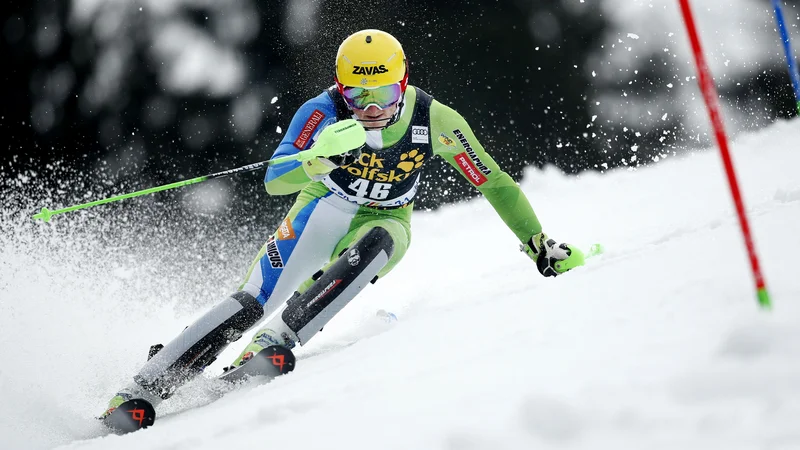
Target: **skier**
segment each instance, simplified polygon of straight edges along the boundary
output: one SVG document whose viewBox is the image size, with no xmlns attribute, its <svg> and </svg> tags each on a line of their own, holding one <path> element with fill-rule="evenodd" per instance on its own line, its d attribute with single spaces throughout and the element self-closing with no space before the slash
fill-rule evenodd
<svg viewBox="0 0 800 450">
<path fill-rule="evenodd" d="M 549 278 L 583 264 L 583 254 L 574 247 L 554 241 L 544 234 L 538 219 L 521 189 L 488 155 L 462 116 L 409 83 L 408 61 L 400 43 L 387 32 L 372 29 L 356 32 L 343 41 L 336 54 L 334 85 L 299 107 L 273 157 L 297 154 L 316 145 L 328 145 L 332 135 L 321 131 L 352 118 L 366 130 L 365 137 L 353 148 L 341 148 L 338 155 L 274 164 L 266 171 L 265 190 L 273 196 L 299 193 L 291 210 L 262 247 L 238 291 L 205 314 L 166 346 L 153 346 L 150 357 L 132 383 L 113 397 L 102 419 L 127 400 L 144 399 L 153 404 L 170 395 L 182 383 L 206 368 L 227 345 L 266 318 L 270 318 L 228 368 L 238 369 L 266 348 L 292 348 L 306 343 L 366 285 L 386 275 L 404 257 L 410 243 L 410 220 L 423 166 L 433 155 L 441 156 L 483 194 L 521 243 L 521 249 L 534 261 L 540 273 Z"/>
</svg>

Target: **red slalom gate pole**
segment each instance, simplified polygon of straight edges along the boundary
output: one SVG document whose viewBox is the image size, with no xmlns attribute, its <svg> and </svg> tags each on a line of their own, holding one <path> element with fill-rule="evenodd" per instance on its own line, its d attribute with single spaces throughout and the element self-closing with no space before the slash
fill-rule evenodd
<svg viewBox="0 0 800 450">
<path fill-rule="evenodd" d="M 761 307 L 767 309 L 771 307 L 770 299 L 761 270 L 745 209 L 729 149 L 728 142 L 719 108 L 718 96 L 715 84 L 705 60 L 691 9 L 688 0 L 679 0 L 683 17 L 689 36 L 699 76 L 699 86 L 702 92 L 710 117 L 728 180 L 746 247 L 756 286 L 758 301 Z"/>
</svg>

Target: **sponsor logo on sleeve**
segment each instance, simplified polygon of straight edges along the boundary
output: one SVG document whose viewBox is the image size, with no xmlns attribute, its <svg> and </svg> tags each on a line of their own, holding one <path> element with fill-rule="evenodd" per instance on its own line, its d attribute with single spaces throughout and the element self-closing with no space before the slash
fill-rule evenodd
<svg viewBox="0 0 800 450">
<path fill-rule="evenodd" d="M 429 139 L 428 138 L 428 127 L 424 126 L 412 126 L 412 143 L 428 143 Z"/>
<path fill-rule="evenodd" d="M 320 111 L 315 109 L 304 125 L 298 137 L 293 144 L 297 149 L 303 150 L 319 125 L 326 115 Z"/>
<path fill-rule="evenodd" d="M 291 222 L 287 216 L 280 225 L 277 231 L 277 240 L 291 240 L 296 238 L 295 233 L 291 224 Z"/>
<path fill-rule="evenodd" d="M 452 131 L 458 140 L 460 141 L 470 159 L 482 174 L 487 175 L 492 173 L 490 169 L 483 164 L 475 152 L 471 145 L 462 132 L 458 129 Z"/>
<path fill-rule="evenodd" d="M 438 138 L 439 142 L 446 146 L 450 147 L 454 147 L 455 145 L 455 141 L 445 134 L 443 133 L 442 132 Z"/>
<path fill-rule="evenodd" d="M 275 236 L 270 236 L 267 242 L 266 254 L 273 268 L 284 268 L 284 263 L 276 242 Z"/>
<path fill-rule="evenodd" d="M 463 152 L 453 157 L 458 166 L 475 186 L 479 186 L 488 180 L 476 167 L 472 161 L 468 156 L 466 152 Z"/>
</svg>

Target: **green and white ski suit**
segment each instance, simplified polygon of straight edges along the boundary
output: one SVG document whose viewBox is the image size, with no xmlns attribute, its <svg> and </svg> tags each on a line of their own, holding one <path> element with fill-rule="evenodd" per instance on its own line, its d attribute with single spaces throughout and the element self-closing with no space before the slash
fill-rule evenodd
<svg viewBox="0 0 800 450">
<path fill-rule="evenodd" d="M 378 275 L 383 277 L 403 258 L 411 239 L 410 220 L 421 174 L 427 160 L 436 155 L 445 159 L 486 197 L 506 224 L 522 243 L 541 231 L 541 226 L 528 200 L 513 179 L 500 168 L 484 149 L 463 117 L 452 109 L 435 100 L 419 88 L 408 86 L 399 120 L 385 129 L 367 132 L 367 145 L 356 163 L 334 170 L 321 181 L 312 181 L 297 161 L 270 166 L 265 179 L 266 190 L 273 195 L 299 194 L 291 210 L 262 248 L 249 270 L 241 289 L 256 297 L 265 309 L 265 318 L 281 306 L 294 291 L 302 292 L 313 283 L 311 275 L 332 263 L 338 255 L 374 227 L 380 226 L 388 230 L 396 246 L 392 257 Z M 333 87 L 305 103 L 295 114 L 285 137 L 272 157 L 293 154 L 309 148 L 324 127 L 351 116 Z"/>
</svg>

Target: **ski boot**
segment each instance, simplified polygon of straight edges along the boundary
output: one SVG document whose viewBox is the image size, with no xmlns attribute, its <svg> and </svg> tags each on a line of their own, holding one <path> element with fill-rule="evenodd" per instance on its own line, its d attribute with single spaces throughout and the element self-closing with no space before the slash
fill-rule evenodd
<svg viewBox="0 0 800 450">
<path fill-rule="evenodd" d="M 149 397 L 147 393 L 134 389 L 126 389 L 121 392 L 117 393 L 109 402 L 107 409 L 98 418 L 105 426 L 114 431 L 120 433 L 126 433 L 136 431 L 152 425 L 155 420 L 155 410 L 152 402 L 144 397 Z"/>
<path fill-rule="evenodd" d="M 218 378 L 230 382 L 237 382 L 253 376 L 265 376 L 271 378 L 293 371 L 295 364 L 295 358 L 291 350 L 295 345 L 295 341 L 289 337 L 288 333 L 278 333 L 271 329 L 265 328 L 256 333 L 253 339 L 237 358 L 232 365 L 223 369 L 224 373 Z"/>
<path fill-rule="evenodd" d="M 281 346 L 290 350 L 296 346 L 295 341 L 291 339 L 287 333 L 280 334 L 273 330 L 268 328 L 264 328 L 256 333 L 250 344 L 248 344 L 238 357 L 234 361 L 232 365 L 224 368 L 225 372 L 243 365 L 251 359 L 257 354 L 263 350 L 271 346 Z"/>
</svg>

